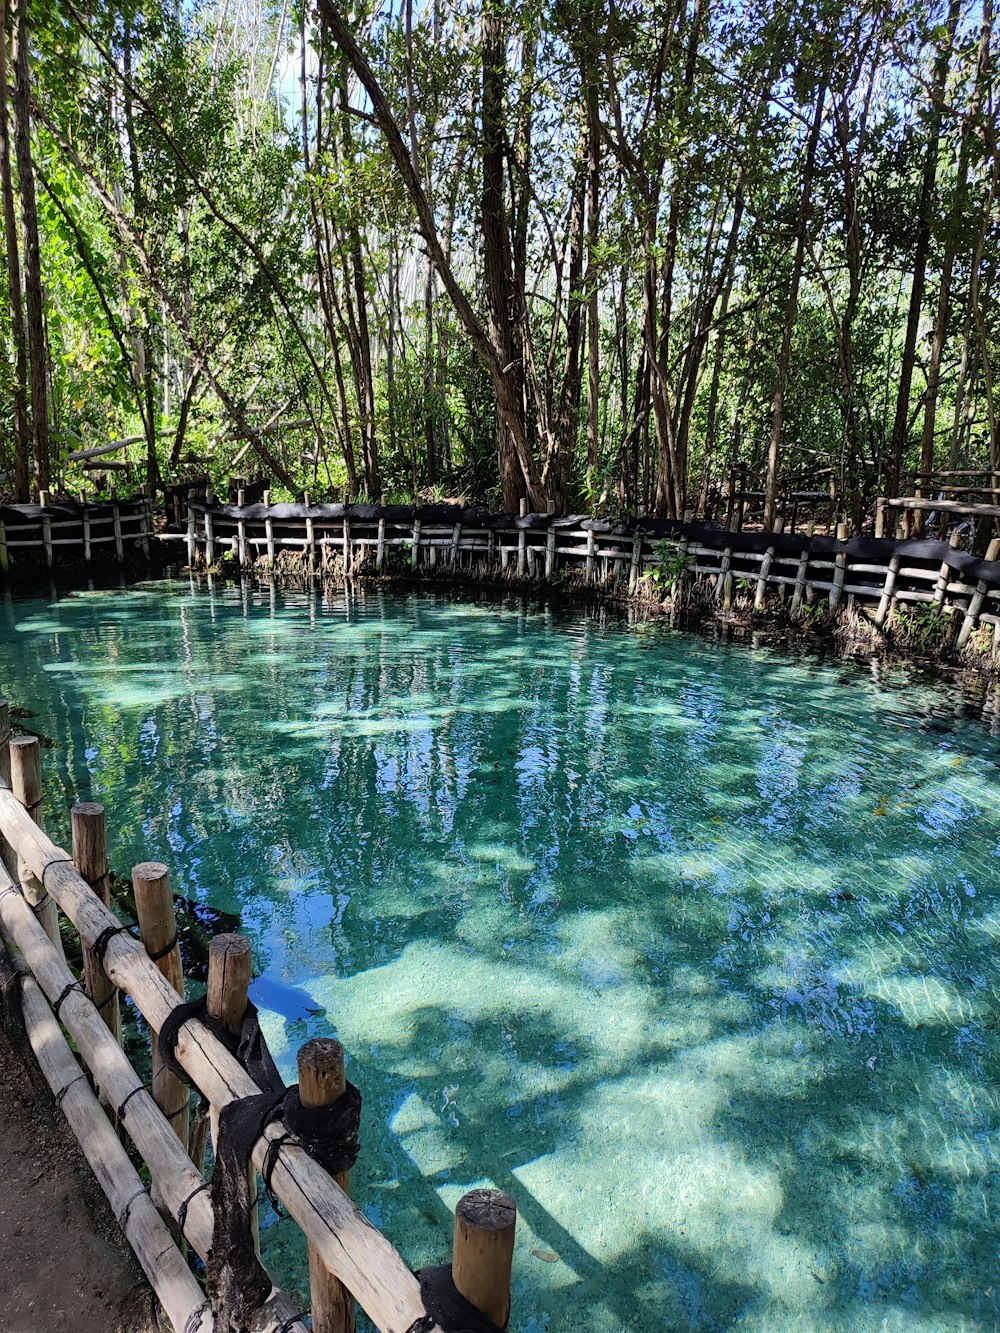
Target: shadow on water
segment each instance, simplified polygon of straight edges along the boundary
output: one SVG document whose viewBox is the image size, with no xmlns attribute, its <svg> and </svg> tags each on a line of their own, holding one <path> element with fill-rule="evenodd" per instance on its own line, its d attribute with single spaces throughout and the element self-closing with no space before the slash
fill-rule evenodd
<svg viewBox="0 0 1000 1333">
<path fill-rule="evenodd" d="M 335 1030 L 366 1097 L 364 1152 L 354 1175 L 357 1198 L 415 1266 L 448 1254 L 451 1210 L 464 1189 L 488 1181 L 513 1193 L 522 1217 L 515 1266 L 515 1323 L 523 1330 L 936 1330 L 996 1328 L 1000 1098 L 997 1093 L 998 893 L 997 743 L 936 685 L 899 674 L 716 645 L 655 627 L 608 631 L 580 616 L 427 597 L 328 599 L 198 585 L 13 604 L 11 633 L 0 647 L 0 680 L 56 741 L 54 786 L 70 796 L 106 800 L 117 867 L 154 856 L 171 864 L 180 893 L 241 917 L 262 974 L 252 994 L 286 1075 L 307 1036 Z M 267 1254 L 285 1276 L 302 1281 L 304 1250 L 291 1222 L 270 1221 Z"/>
</svg>

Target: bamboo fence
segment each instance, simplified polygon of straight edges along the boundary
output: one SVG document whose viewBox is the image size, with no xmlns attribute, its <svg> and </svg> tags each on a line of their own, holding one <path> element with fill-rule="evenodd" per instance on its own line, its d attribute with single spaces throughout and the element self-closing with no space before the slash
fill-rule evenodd
<svg viewBox="0 0 1000 1333">
<path fill-rule="evenodd" d="M 94 802 L 73 807 L 73 857 L 53 843 L 41 826 L 40 749 L 35 738 L 20 737 L 10 766 L 0 757 L 0 869 L 0 935 L 22 973 L 22 1007 L 29 1038 L 50 1085 L 176 1333 L 211 1333 L 215 1313 L 181 1251 L 184 1244 L 206 1261 L 213 1246 L 214 1210 L 200 1160 L 201 1144 L 187 1141 L 187 1091 L 169 1071 L 157 1070 L 148 1089 L 122 1049 L 116 999 L 119 989 L 130 997 L 156 1037 L 184 989 L 168 871 L 161 863 L 143 862 L 133 870 L 141 939 L 126 932 L 106 901 L 107 858 L 104 809 Z M 271 1188 L 301 1228 L 308 1242 L 313 1333 L 352 1333 L 355 1300 L 382 1333 L 441 1333 L 423 1304 L 420 1283 L 395 1249 L 350 1200 L 346 1175 L 334 1179 L 298 1144 L 286 1138 L 280 1121 L 268 1126 L 252 1151 L 253 1168 L 259 1171 L 274 1140 Z M 489 1191 L 490 1206 L 482 1208 L 476 1190 L 457 1205 L 452 1273 L 456 1287 L 465 1298 L 494 1321 L 500 1303 L 508 1309 L 515 1208 L 508 1196 Z M 194 1017 L 180 1027 L 175 1056 L 215 1114 L 234 1100 L 260 1094 L 260 1088 L 217 1036 Z M 250 946 L 243 936 L 217 936 L 209 952 L 208 1015 L 235 1031 L 242 1023 L 250 977 Z M 299 1051 L 299 1093 L 303 1106 L 332 1105 L 344 1090 L 343 1053 L 337 1042 L 315 1038 Z M 254 1333 L 307 1333 L 287 1294 L 275 1288 L 252 1321 Z M 57 941 L 48 902 L 79 932 L 85 961 L 82 976 L 74 976 Z M 144 1185 L 118 1139 L 126 1133 L 148 1170 L 151 1184 Z M 0 700 L 0 739 L 9 734 L 8 706 Z M 19 798 L 17 774 L 22 773 L 32 809 Z M 94 949 L 104 936 L 103 965 Z"/>
</svg>

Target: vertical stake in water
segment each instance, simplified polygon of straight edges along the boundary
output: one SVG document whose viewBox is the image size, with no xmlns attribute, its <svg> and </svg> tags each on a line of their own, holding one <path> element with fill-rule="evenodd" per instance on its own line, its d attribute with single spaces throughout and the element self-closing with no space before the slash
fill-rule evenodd
<svg viewBox="0 0 1000 1333">
<path fill-rule="evenodd" d="M 300 1100 L 304 1108 L 331 1106 L 345 1093 L 344 1050 L 338 1041 L 327 1038 L 315 1038 L 305 1043 L 299 1050 L 297 1060 Z M 310 1244 L 308 1252 L 313 1333 L 354 1333 L 355 1315 L 353 1299 L 341 1282 L 326 1268 L 317 1252 Z M 349 1173 L 343 1172 L 335 1176 L 336 1183 L 347 1193 L 349 1186 Z"/>
<path fill-rule="evenodd" d="M 10 755 L 9 748 L 11 736 L 8 702 L 0 697 L 0 785 L 10 786 L 11 776 Z M 0 863 L 6 866 L 12 877 L 17 874 L 16 858 L 12 848 L 0 833 Z"/>
<path fill-rule="evenodd" d="M 183 968 L 177 936 L 175 912 L 170 886 L 168 869 L 163 863 L 145 862 L 133 867 L 132 880 L 142 943 L 151 957 L 155 957 L 156 966 L 180 997 L 184 998 Z M 186 1149 L 189 1141 L 189 1097 L 187 1088 L 162 1063 L 154 1035 L 153 1046 L 153 1097 Z"/>
<path fill-rule="evenodd" d="M 456 1288 L 465 1299 L 500 1328 L 506 1328 L 510 1313 L 510 1285 L 516 1222 L 516 1205 L 511 1197 L 499 1190 L 476 1189 L 460 1198 L 455 1214 L 452 1277 Z"/>
<path fill-rule="evenodd" d="M 45 552 L 46 564 L 49 569 L 53 566 L 53 551 L 51 525 L 51 517 L 47 512 L 49 500 L 49 492 L 45 490 L 39 490 L 39 503 L 43 510 L 41 522 L 43 543 Z"/>
<path fill-rule="evenodd" d="M 10 785 L 14 796 L 25 808 L 36 826 L 44 830 L 44 820 L 42 812 L 42 784 L 39 741 L 36 737 L 22 736 L 9 741 Z M 49 896 L 43 882 L 36 877 L 22 860 L 18 858 L 18 878 L 26 900 L 59 954 L 64 959 L 64 952 L 60 934 L 56 904 Z"/>
<path fill-rule="evenodd" d="M 379 516 L 376 561 L 376 572 L 381 573 L 384 565 L 385 549 L 385 530 L 386 526 L 384 512 Z M 382 492 L 380 498 L 380 507 L 384 511 L 388 498 L 387 492 Z"/>
<path fill-rule="evenodd" d="M 106 831 L 105 808 L 101 803 L 84 802 L 74 805 L 71 812 L 73 860 L 77 870 L 106 907 L 110 907 L 109 872 L 106 845 Z M 122 1042 L 122 1033 L 117 988 L 107 975 L 101 963 L 85 943 L 83 951 L 85 989 L 118 1044 Z"/>
</svg>

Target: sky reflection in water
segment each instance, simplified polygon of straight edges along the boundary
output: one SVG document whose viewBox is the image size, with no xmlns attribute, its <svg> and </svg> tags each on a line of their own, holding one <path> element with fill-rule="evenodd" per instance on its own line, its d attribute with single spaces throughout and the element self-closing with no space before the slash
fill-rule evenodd
<svg viewBox="0 0 1000 1333">
<path fill-rule="evenodd" d="M 7 604 L 0 650 L 0 684 L 55 746 L 44 754 L 51 790 L 107 802 L 113 863 L 121 874 L 141 858 L 168 861 L 180 892 L 241 914 L 263 979 L 255 992 L 272 1048 L 288 1076 L 307 1036 L 336 1032 L 367 1102 L 355 1197 L 415 1266 L 448 1257 L 451 1208 L 467 1187 L 490 1182 L 513 1192 L 521 1209 L 512 1328 L 539 1330 L 960 1330 L 997 1328 L 1000 1171 L 996 1039 L 1000 928 L 997 744 L 979 725 L 939 718 L 945 696 L 897 681 L 879 686 L 857 669 L 714 645 L 660 628 L 602 630 L 580 618 L 421 596 L 343 600 L 172 584 Z M 287 1281 L 304 1283 L 304 1255 L 294 1223 L 270 1222 L 266 1255 Z M 67 838 L 62 808 L 49 825 Z"/>
</svg>

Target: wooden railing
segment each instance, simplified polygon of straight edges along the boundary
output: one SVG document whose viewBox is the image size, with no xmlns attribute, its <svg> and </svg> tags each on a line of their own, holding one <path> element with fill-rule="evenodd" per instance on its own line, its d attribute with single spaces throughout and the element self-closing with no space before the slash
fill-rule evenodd
<svg viewBox="0 0 1000 1333">
<path fill-rule="evenodd" d="M 0 505 L 0 574 L 15 572 L 37 572 L 43 560 L 45 569 L 53 569 L 57 553 L 69 555 L 88 564 L 106 554 L 104 547 L 113 548 L 114 560 L 124 563 L 127 551 L 138 549 L 149 559 L 154 526 L 152 498 L 145 494 L 137 498 L 92 503 L 52 502 L 48 493 L 43 491 L 38 505 Z"/>
<path fill-rule="evenodd" d="M 489 516 L 438 507 L 308 505 L 292 506 L 221 506 L 202 503 L 189 506 L 185 531 L 166 535 L 183 544 L 189 565 L 243 567 L 352 577 L 367 573 L 447 577 L 461 575 L 484 580 L 567 581 L 617 595 L 683 602 L 713 602 L 728 610 L 741 597 L 757 610 L 778 602 L 793 616 L 806 603 L 833 614 L 860 606 L 873 607 L 872 622 L 881 629 L 896 606 L 927 604 L 955 620 L 957 648 L 964 647 L 977 625 L 1000 625 L 1000 541 L 993 541 L 981 560 L 958 550 L 958 543 L 849 539 L 842 524 L 835 537 L 813 534 L 734 532 L 702 524 L 639 519 L 620 524 L 587 518 L 547 515 Z"/>
<path fill-rule="evenodd" d="M 180 1000 L 183 978 L 167 867 L 157 863 L 141 863 L 132 871 L 141 939 L 129 935 L 108 905 L 105 812 L 98 803 L 79 804 L 72 809 L 73 855 L 53 844 L 44 830 L 39 743 L 34 737 L 9 738 L 8 706 L 0 702 L 0 934 L 21 970 L 24 1020 L 37 1058 L 173 1328 L 179 1333 L 210 1333 L 214 1311 L 181 1252 L 181 1242 L 207 1260 L 213 1244 L 214 1212 L 200 1160 L 199 1135 L 188 1136 L 188 1090 L 154 1059 L 153 1085 L 147 1089 L 120 1045 L 119 989 L 132 999 L 155 1036 Z M 270 1187 L 302 1229 L 309 1249 L 313 1333 L 349 1333 L 355 1298 L 382 1333 L 434 1332 L 438 1327 L 426 1314 L 418 1279 L 386 1238 L 372 1226 L 347 1195 L 347 1177 L 334 1179 L 298 1144 L 285 1138 L 281 1122 L 269 1125 L 252 1149 L 251 1163 L 259 1171 L 272 1147 Z M 452 1277 L 462 1296 L 502 1326 L 508 1310 L 498 1308 L 498 1290 L 508 1308 L 514 1225 L 514 1202 L 498 1192 L 476 1191 L 458 1203 Z M 262 1091 L 218 1036 L 193 1017 L 180 1027 L 174 1056 L 213 1111 Z M 248 1002 L 250 944 L 241 936 L 217 936 L 209 951 L 208 1016 L 238 1029 Z M 343 1090 L 343 1055 L 338 1043 L 322 1039 L 309 1042 L 299 1052 L 299 1095 L 303 1105 L 329 1105 Z M 275 1288 L 252 1322 L 256 1333 L 307 1333 L 287 1295 Z M 85 961 L 81 978 L 66 963 L 59 931 L 59 913 L 79 931 Z M 117 1136 L 115 1119 L 148 1168 L 152 1187 L 144 1186 Z M 83 1066 L 71 1052 L 62 1029 L 70 1034 Z"/>
</svg>

